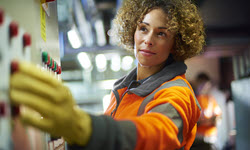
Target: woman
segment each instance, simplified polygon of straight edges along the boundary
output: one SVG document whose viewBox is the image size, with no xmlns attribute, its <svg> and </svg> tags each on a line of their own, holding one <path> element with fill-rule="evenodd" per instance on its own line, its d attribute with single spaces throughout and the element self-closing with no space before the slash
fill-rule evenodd
<svg viewBox="0 0 250 150">
<path fill-rule="evenodd" d="M 33 66 L 33 65 L 25 63 L 19 63 L 19 70 L 12 75 L 10 85 L 10 96 L 14 104 L 21 104 L 35 110 L 41 114 L 42 119 L 29 112 L 22 112 L 20 117 L 24 123 L 34 126 L 55 136 L 62 136 L 69 144 L 72 149 L 82 148 L 94 150 L 101 149 L 112 149 L 116 150 L 123 149 L 151 150 L 174 149 L 189 149 L 194 141 L 196 130 L 196 123 L 200 114 L 200 109 L 191 87 L 185 77 L 186 66 L 183 61 L 188 58 L 200 53 L 204 42 L 204 37 L 203 24 L 195 6 L 187 0 L 129 0 L 124 2 L 117 15 L 114 21 L 116 25 L 115 31 L 121 44 L 128 50 L 134 50 L 135 56 L 138 61 L 138 66 L 128 74 L 120 79 L 115 83 L 111 95 L 111 103 L 103 116 L 91 116 L 85 112 L 77 108 L 71 95 L 68 89 L 59 82 Z"/>
</svg>

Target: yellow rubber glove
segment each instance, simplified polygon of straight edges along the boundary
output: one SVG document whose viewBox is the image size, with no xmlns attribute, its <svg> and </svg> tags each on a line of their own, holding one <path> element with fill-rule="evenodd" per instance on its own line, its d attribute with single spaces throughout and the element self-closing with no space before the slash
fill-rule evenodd
<svg viewBox="0 0 250 150">
<path fill-rule="evenodd" d="M 47 132 L 56 137 L 61 136 L 70 144 L 76 144 L 82 146 L 86 145 L 91 135 L 92 131 L 91 123 L 91 119 L 89 115 L 77 107 L 73 98 L 68 88 L 59 81 L 53 77 L 46 71 L 41 70 L 41 69 L 34 65 L 26 62 L 18 62 L 18 70 L 11 75 L 10 80 L 10 96 L 11 102 L 15 105 L 19 105 L 27 107 L 26 111 L 21 109 L 20 117 L 22 122 L 26 124 L 31 125 L 43 131 Z M 33 113 L 34 111 L 39 113 Z"/>
</svg>

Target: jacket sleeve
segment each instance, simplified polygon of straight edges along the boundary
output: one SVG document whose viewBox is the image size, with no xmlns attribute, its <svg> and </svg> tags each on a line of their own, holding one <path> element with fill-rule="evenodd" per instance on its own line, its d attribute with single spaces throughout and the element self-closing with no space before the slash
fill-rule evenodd
<svg viewBox="0 0 250 150">
<path fill-rule="evenodd" d="M 99 116 L 95 116 L 91 115 L 92 120 L 92 124 L 93 132 L 91 136 L 90 140 L 88 143 L 85 147 L 76 145 L 68 145 L 68 149 L 71 150 L 104 150 L 102 149 L 109 150 L 133 150 L 136 144 L 136 129 L 135 124 L 130 121 L 116 121 L 112 118 L 108 116 L 103 115 Z"/>
<path fill-rule="evenodd" d="M 106 116 L 92 116 L 93 133 L 89 143 L 84 149 L 98 150 L 102 149 L 111 150 L 131 150 L 135 149 L 140 150 L 161 150 L 166 149 L 170 150 L 179 149 L 186 145 L 184 149 L 188 149 L 191 145 L 194 139 L 196 130 L 195 126 L 200 114 L 200 111 L 197 105 L 194 97 L 190 89 L 186 87 L 180 87 L 176 86 L 161 90 L 155 94 L 154 99 L 149 103 L 146 106 L 144 114 L 140 116 L 130 117 L 126 118 L 126 120 L 115 120 L 110 117 Z M 80 149 L 79 147 L 75 146 L 70 146 L 69 149 Z"/>
</svg>

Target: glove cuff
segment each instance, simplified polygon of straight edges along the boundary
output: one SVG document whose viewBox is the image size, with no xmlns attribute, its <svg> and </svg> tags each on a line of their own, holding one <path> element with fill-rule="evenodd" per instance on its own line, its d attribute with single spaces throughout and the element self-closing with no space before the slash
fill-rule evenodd
<svg viewBox="0 0 250 150">
<path fill-rule="evenodd" d="M 69 138 L 71 139 L 64 139 L 70 144 L 76 144 L 80 146 L 85 146 L 88 142 L 92 134 L 92 122 L 91 117 L 87 113 L 83 111 L 78 107 L 74 107 L 75 112 L 77 120 L 75 120 L 76 125 L 73 130 L 72 128 L 73 133 L 72 137 Z"/>
</svg>

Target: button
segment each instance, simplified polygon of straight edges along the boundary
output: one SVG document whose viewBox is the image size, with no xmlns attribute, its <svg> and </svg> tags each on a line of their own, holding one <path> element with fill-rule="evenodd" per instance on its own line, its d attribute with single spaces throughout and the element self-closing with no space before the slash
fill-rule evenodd
<svg viewBox="0 0 250 150">
<path fill-rule="evenodd" d="M 18 67 L 19 65 L 17 61 L 12 61 L 11 64 L 11 74 L 12 74 L 18 71 Z"/>
<path fill-rule="evenodd" d="M 6 104 L 4 102 L 0 102 L 0 116 L 5 116 L 6 114 Z"/>
<path fill-rule="evenodd" d="M 58 70 L 57 74 L 61 74 L 61 66 L 58 66 Z"/>
<path fill-rule="evenodd" d="M 54 61 L 55 60 L 51 59 L 52 60 L 52 64 L 51 68 L 53 71 L 54 67 Z"/>
<path fill-rule="evenodd" d="M 31 44 L 31 35 L 27 33 L 26 32 L 23 36 L 23 47 L 30 46 Z"/>
<path fill-rule="evenodd" d="M 44 51 L 43 53 L 42 51 L 42 61 L 47 64 L 48 60 L 49 62 L 48 57 L 48 53 Z"/>
<path fill-rule="evenodd" d="M 10 38 L 15 37 L 18 35 L 18 24 L 16 22 L 12 21 L 9 26 L 9 34 Z"/>
<path fill-rule="evenodd" d="M 0 24 L 1 26 L 4 21 L 4 12 L 0 7 Z"/>
<path fill-rule="evenodd" d="M 56 72 L 57 68 L 57 64 L 55 60 L 54 62 L 53 71 Z"/>
<path fill-rule="evenodd" d="M 59 65 L 57 63 L 57 68 L 55 72 L 58 73 L 59 71 Z"/>
<path fill-rule="evenodd" d="M 48 68 L 52 68 L 52 58 L 50 56 L 50 61 L 48 66 L 50 67 Z"/>
<path fill-rule="evenodd" d="M 49 67 L 50 63 L 50 55 L 48 53 L 47 58 L 47 62 L 45 62 L 47 66 L 48 65 Z"/>
</svg>

